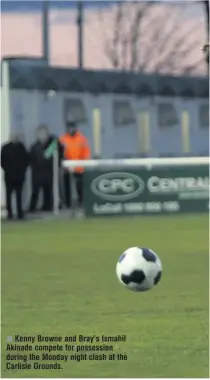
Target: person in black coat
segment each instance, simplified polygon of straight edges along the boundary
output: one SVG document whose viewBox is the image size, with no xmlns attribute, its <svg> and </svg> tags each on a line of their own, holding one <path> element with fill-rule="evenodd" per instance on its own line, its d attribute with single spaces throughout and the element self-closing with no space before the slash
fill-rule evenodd
<svg viewBox="0 0 210 380">
<path fill-rule="evenodd" d="M 32 191 L 29 209 L 29 212 L 37 212 L 37 205 L 40 192 L 42 191 L 43 195 L 43 201 L 41 211 L 51 211 L 53 204 L 53 155 L 54 151 L 58 148 L 58 144 L 57 140 L 54 136 L 50 135 L 47 126 L 40 126 L 37 131 L 37 140 L 31 148 L 30 153 L 30 164 L 32 172 Z"/>
<path fill-rule="evenodd" d="M 24 217 L 23 209 L 22 204 L 22 196 L 23 188 L 27 167 L 29 163 L 29 157 L 25 147 L 23 143 L 19 141 L 18 135 L 13 134 L 10 141 L 2 146 L 1 151 L 1 166 L 4 172 L 5 183 L 6 193 L 6 200 L 7 216 L 9 220 L 12 220 L 14 215 L 12 208 L 12 197 L 13 191 L 16 195 L 17 215 L 18 219 L 23 219 Z"/>
</svg>

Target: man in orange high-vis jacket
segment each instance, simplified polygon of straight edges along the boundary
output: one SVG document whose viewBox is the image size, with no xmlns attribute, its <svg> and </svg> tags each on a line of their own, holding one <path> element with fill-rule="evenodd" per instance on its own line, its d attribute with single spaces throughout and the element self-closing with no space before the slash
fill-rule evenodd
<svg viewBox="0 0 210 380">
<path fill-rule="evenodd" d="M 66 133 L 59 138 L 59 140 L 64 150 L 64 160 L 85 160 L 90 158 L 91 154 L 89 144 L 87 139 L 82 133 L 78 131 L 75 121 L 68 121 L 66 124 Z M 74 169 L 74 174 L 79 207 L 81 207 L 83 202 L 83 187 L 84 169 L 82 166 Z M 65 169 L 64 176 L 64 188 L 66 205 L 69 209 L 71 206 L 71 190 L 69 169 Z"/>
</svg>

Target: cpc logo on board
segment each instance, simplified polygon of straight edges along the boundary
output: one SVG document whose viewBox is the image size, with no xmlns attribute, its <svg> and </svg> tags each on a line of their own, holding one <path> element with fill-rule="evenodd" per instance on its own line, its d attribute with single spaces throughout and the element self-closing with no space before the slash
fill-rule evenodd
<svg viewBox="0 0 210 380">
<path fill-rule="evenodd" d="M 133 199 L 144 191 L 145 186 L 144 182 L 141 178 L 136 175 L 130 173 L 122 172 L 111 172 L 113 173 L 108 173 L 101 175 L 93 180 L 91 184 L 91 189 L 94 194 L 104 200 L 111 201 L 125 201 Z"/>
</svg>

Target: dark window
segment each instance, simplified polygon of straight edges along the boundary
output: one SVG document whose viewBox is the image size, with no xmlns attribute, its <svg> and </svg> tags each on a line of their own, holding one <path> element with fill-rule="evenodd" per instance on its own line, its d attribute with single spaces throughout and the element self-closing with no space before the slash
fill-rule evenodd
<svg viewBox="0 0 210 380">
<path fill-rule="evenodd" d="M 125 100 L 126 101 L 114 101 L 113 104 L 113 116 L 114 124 L 116 127 L 125 126 L 130 124 L 135 123 L 135 116 L 132 108 L 130 102 Z"/>
<path fill-rule="evenodd" d="M 85 107 L 83 101 L 80 99 L 76 99 L 73 98 L 69 99 L 65 99 L 64 102 L 64 114 L 65 122 L 69 119 L 71 119 L 75 120 L 78 124 L 84 123 L 87 121 L 87 117 Z"/>
<path fill-rule="evenodd" d="M 199 127 L 204 128 L 209 128 L 209 108 L 208 104 L 203 104 L 199 106 Z"/>
<path fill-rule="evenodd" d="M 176 110 L 173 104 L 171 103 L 162 103 L 157 105 L 158 119 L 158 124 L 160 128 L 171 127 L 176 126 L 178 123 L 178 118 Z"/>
</svg>

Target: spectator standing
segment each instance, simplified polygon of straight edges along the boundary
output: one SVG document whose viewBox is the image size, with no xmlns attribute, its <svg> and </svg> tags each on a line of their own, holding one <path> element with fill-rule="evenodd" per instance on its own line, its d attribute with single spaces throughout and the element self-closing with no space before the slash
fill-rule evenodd
<svg viewBox="0 0 210 380">
<path fill-rule="evenodd" d="M 64 151 L 64 160 L 85 160 L 90 158 L 91 153 L 88 141 L 86 137 L 78 130 L 77 125 L 75 121 L 71 120 L 72 121 L 67 121 L 66 126 L 66 133 L 60 137 L 59 141 L 63 147 Z M 76 183 L 76 187 L 78 202 L 79 207 L 81 207 L 83 202 L 83 191 L 84 173 L 84 169 L 82 166 L 74 169 L 73 173 Z M 64 176 L 64 188 L 66 204 L 67 208 L 71 208 L 72 204 L 71 203 L 72 198 L 71 193 L 71 189 L 69 169 L 65 169 Z"/>
<path fill-rule="evenodd" d="M 12 196 L 14 192 L 16 197 L 17 215 L 18 219 L 20 220 L 24 219 L 24 215 L 22 201 L 22 195 L 25 177 L 26 172 L 29 161 L 29 157 L 26 149 L 23 143 L 19 140 L 19 136 L 15 132 L 11 136 L 11 141 L 3 145 L 1 151 L 1 166 L 4 172 L 5 183 L 6 195 L 6 204 L 8 221 L 14 219 L 14 214 L 12 208 Z"/>
<path fill-rule="evenodd" d="M 53 206 L 53 153 L 56 148 L 58 144 L 59 154 L 61 156 L 61 147 L 58 143 L 57 138 L 49 134 L 48 126 L 42 125 L 37 129 L 37 140 L 31 148 L 30 153 L 30 162 L 32 173 L 32 191 L 29 209 L 29 212 L 36 212 L 40 192 L 42 191 L 43 195 L 43 201 L 41 211 L 51 211 Z"/>
</svg>

